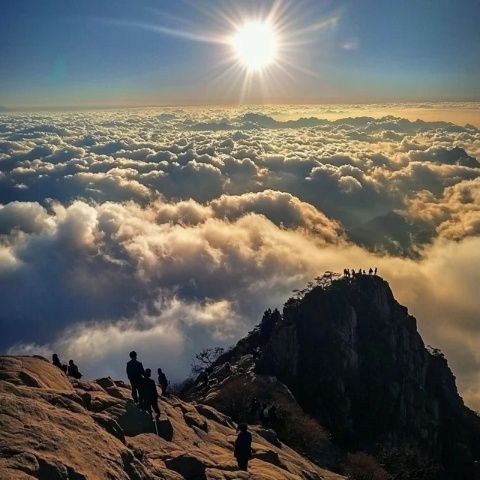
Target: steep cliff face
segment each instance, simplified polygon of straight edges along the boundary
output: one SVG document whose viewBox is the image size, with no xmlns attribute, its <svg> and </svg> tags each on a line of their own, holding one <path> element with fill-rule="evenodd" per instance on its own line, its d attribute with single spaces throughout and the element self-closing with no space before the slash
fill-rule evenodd
<svg viewBox="0 0 480 480">
<path fill-rule="evenodd" d="M 439 465 L 438 478 L 477 478 L 473 463 L 480 458 L 480 424 L 476 415 L 465 406 L 457 391 L 454 377 L 443 355 L 427 350 L 417 330 L 416 320 L 395 300 L 387 282 L 374 275 L 359 275 L 353 278 L 342 278 L 325 285 L 312 288 L 300 298 L 293 298 L 286 302 L 282 314 L 266 311 L 261 324 L 232 350 L 220 358 L 214 368 L 227 361 L 232 365 L 249 352 L 255 356 L 255 375 L 273 376 L 289 388 L 299 405 L 332 433 L 335 441 L 345 449 L 373 451 L 411 448 L 421 457 Z"/>
<path fill-rule="evenodd" d="M 345 478 L 316 466 L 280 442 L 270 430 L 252 427 L 254 456 L 248 472 L 239 472 L 233 455 L 233 443 L 236 437 L 235 425 L 232 420 L 209 406 L 184 402 L 173 396 L 161 400 L 161 417 L 156 429 L 150 417 L 132 404 L 128 387 L 122 382 L 106 378 L 95 381 L 72 381 L 59 370 L 44 359 L 37 357 L 0 357 L 0 480 L 214 480 L 254 479 L 315 480 L 340 480 Z"/>
</svg>

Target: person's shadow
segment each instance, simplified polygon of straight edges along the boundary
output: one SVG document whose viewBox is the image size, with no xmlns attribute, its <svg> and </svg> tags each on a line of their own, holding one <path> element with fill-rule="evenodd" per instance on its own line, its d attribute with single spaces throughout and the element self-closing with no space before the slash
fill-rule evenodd
<svg viewBox="0 0 480 480">
<path fill-rule="evenodd" d="M 127 436 L 134 436 L 143 433 L 156 433 L 167 441 L 171 441 L 173 437 L 173 428 L 169 419 L 165 416 L 157 420 L 146 412 L 136 406 L 133 401 L 128 401 L 126 404 L 126 408 L 125 412 L 118 420 L 118 422 Z"/>
</svg>

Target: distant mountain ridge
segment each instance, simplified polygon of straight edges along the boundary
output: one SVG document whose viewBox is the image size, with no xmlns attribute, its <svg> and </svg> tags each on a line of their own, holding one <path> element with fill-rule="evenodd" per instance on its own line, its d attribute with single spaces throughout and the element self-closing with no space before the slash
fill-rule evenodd
<svg viewBox="0 0 480 480">
<path fill-rule="evenodd" d="M 223 409 L 222 397 L 228 394 L 228 375 L 216 382 L 211 379 L 225 364 L 229 364 L 230 380 L 243 375 L 243 386 L 257 382 L 257 378 L 274 378 L 289 390 L 302 409 L 331 432 L 334 443 L 345 451 L 367 451 L 388 460 L 394 457 L 414 456 L 416 465 L 427 465 L 424 476 L 398 476 L 394 478 L 469 479 L 479 478 L 477 461 L 480 457 L 480 421 L 476 414 L 465 406 L 456 388 L 455 379 L 444 357 L 440 352 L 427 349 L 417 330 L 416 319 L 396 301 L 387 282 L 375 275 L 357 275 L 352 278 L 324 278 L 320 283 L 286 302 L 282 313 L 268 310 L 259 325 L 232 349 L 220 357 L 210 369 L 198 378 L 189 395 Z M 253 365 L 247 372 L 242 366 L 248 357 Z"/>
</svg>

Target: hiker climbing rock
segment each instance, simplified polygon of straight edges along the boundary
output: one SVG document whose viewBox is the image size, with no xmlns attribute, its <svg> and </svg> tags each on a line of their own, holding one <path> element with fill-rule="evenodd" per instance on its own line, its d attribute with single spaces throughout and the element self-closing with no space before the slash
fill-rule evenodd
<svg viewBox="0 0 480 480">
<path fill-rule="evenodd" d="M 252 444 L 252 435 L 248 430 L 248 426 L 244 423 L 238 425 L 238 429 L 239 433 L 235 442 L 234 455 L 237 460 L 239 470 L 248 471 L 248 462 L 252 455 L 251 442 Z"/>
<path fill-rule="evenodd" d="M 145 372 L 142 363 L 137 360 L 137 354 L 135 351 L 131 351 L 129 355 L 131 359 L 127 364 L 126 370 L 127 376 L 131 384 L 132 398 L 137 405 L 141 405 L 143 402 L 143 376 Z"/>
<path fill-rule="evenodd" d="M 142 408 L 150 414 L 152 410 L 156 413 L 157 420 L 160 416 L 160 411 L 158 405 L 158 394 L 156 386 L 154 381 L 151 377 L 151 369 L 147 368 L 144 373 L 143 384 L 143 401 Z"/>
<path fill-rule="evenodd" d="M 157 369 L 158 379 L 158 383 L 161 388 L 162 392 L 162 396 L 163 396 L 167 395 L 168 381 L 166 376 L 160 367 Z"/>
</svg>

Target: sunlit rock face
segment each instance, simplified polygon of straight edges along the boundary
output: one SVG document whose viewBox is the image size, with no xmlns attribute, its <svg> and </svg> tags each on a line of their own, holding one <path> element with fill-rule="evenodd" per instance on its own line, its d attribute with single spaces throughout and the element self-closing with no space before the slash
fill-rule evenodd
<svg viewBox="0 0 480 480">
<path fill-rule="evenodd" d="M 344 477 L 320 468 L 279 442 L 271 443 L 261 428 L 252 428 L 254 456 L 250 463 L 249 474 L 237 471 L 237 466 L 233 453 L 233 446 L 236 436 L 236 425 L 227 417 L 211 407 L 186 403 L 175 397 L 161 400 L 161 417 L 156 428 L 148 415 L 133 405 L 128 388 L 123 382 L 105 378 L 94 381 L 71 381 L 59 369 L 40 357 L 0 357 L 0 478 L 7 480 L 170 480 L 193 479 L 215 480 L 252 479 L 305 479 L 342 480 Z"/>
<path fill-rule="evenodd" d="M 387 452 L 410 448 L 425 462 L 436 465 L 436 473 L 432 478 L 467 479 L 476 477 L 475 462 L 480 456 L 480 422 L 477 415 L 465 406 L 457 391 L 455 379 L 443 355 L 426 348 L 417 330 L 416 319 L 396 301 L 387 282 L 377 275 L 357 275 L 352 278 L 343 278 L 323 286 L 315 286 L 284 303 L 283 313 L 267 311 L 259 325 L 230 351 L 221 356 L 191 390 L 191 395 L 211 403 L 219 408 L 228 408 L 221 399 L 228 396 L 229 380 L 224 378 L 209 383 L 209 378 L 218 376 L 222 365 L 228 364 L 232 383 L 235 375 L 243 375 L 245 385 L 258 383 L 263 378 L 274 378 L 290 390 L 296 402 L 332 433 L 333 442 L 345 449 L 369 451 L 381 456 Z M 253 363 L 247 374 L 241 363 L 250 356 Z M 268 397 L 268 389 L 257 391 L 262 400 Z"/>
</svg>

